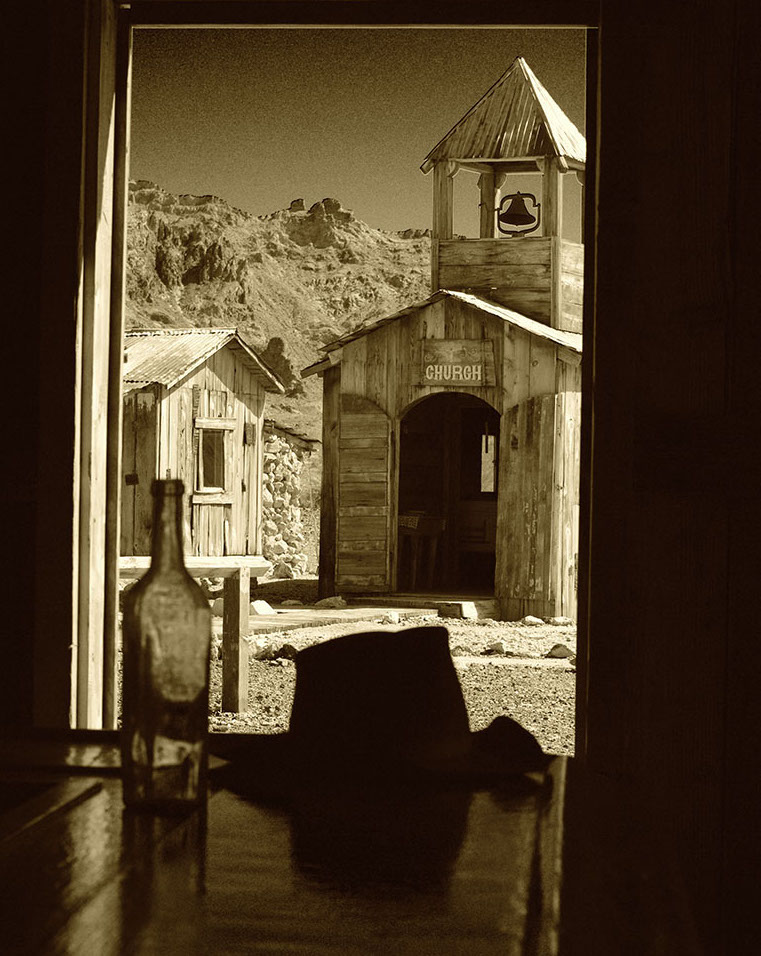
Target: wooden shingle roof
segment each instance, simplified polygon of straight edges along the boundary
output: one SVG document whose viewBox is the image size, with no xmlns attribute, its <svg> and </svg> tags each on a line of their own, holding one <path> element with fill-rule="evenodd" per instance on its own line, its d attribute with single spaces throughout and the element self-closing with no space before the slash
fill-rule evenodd
<svg viewBox="0 0 761 956">
<path fill-rule="evenodd" d="M 427 174 L 439 160 L 454 160 L 503 161 L 528 157 L 553 156 L 583 164 L 586 160 L 586 140 L 562 110 L 536 76 L 522 57 L 517 57 L 508 69 L 431 151 L 420 167 Z"/>
<path fill-rule="evenodd" d="M 285 389 L 277 376 L 246 343 L 234 328 L 193 328 L 187 329 L 129 330 L 124 334 L 124 359 L 122 377 L 126 391 L 152 384 L 161 384 L 170 388 L 223 347 L 228 345 L 240 352 L 242 358 L 250 367 L 264 389 L 271 392 L 284 393 Z"/>
</svg>

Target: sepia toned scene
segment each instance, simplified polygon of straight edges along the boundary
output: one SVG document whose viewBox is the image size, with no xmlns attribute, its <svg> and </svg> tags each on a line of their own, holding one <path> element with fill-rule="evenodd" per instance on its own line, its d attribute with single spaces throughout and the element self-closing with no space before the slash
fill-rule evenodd
<svg viewBox="0 0 761 956">
<path fill-rule="evenodd" d="M 127 246 L 120 571 L 122 594 L 147 567 L 151 543 L 152 479 L 179 478 L 185 483 L 184 545 L 213 609 L 212 730 L 285 731 L 290 713 L 296 652 L 307 645 L 364 628 L 390 630 L 444 622 L 475 730 L 502 714 L 519 718 L 551 753 L 572 753 L 578 534 L 583 258 L 581 215 L 586 149 L 583 135 L 517 49 L 534 50 L 576 121 L 584 127 L 584 37 L 575 31 L 308 31 L 140 32 L 135 37 Z M 212 109 L 224 98 L 215 144 L 202 124 L 192 134 L 181 126 L 190 106 L 177 87 L 199 61 L 209 77 L 192 109 Z M 250 586 L 250 606 L 235 625 L 225 615 L 225 575 Z M 400 130 L 429 111 L 435 77 L 437 121 L 425 118 L 432 140 L 400 146 Z M 423 51 L 432 56 L 416 90 L 400 87 Z M 310 62 L 324 64 L 325 83 L 308 88 L 302 80 Z M 179 135 L 186 155 L 179 159 L 170 146 Z M 244 61 L 251 71 L 244 81 L 234 64 Z M 350 172 L 331 164 L 340 151 Z M 234 88 L 247 108 L 227 101 Z"/>
<path fill-rule="evenodd" d="M 368 0 L 31 0 L 5 10 L 11 72 L 8 107 L 6 346 L 4 596 L 0 692 L 0 914 L 2 954 L 412 956 L 748 956 L 758 951 L 758 661 L 751 625 L 759 570 L 757 308 L 761 182 L 757 176 L 761 7 L 744 0 L 618 4 L 608 0 L 399 4 Z"/>
</svg>

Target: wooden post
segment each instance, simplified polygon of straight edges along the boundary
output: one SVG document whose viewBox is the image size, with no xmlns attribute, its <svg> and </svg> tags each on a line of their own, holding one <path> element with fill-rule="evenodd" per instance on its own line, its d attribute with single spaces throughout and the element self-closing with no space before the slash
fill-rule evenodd
<svg viewBox="0 0 761 956">
<path fill-rule="evenodd" d="M 116 685 L 117 681 L 118 594 L 120 538 L 122 423 L 122 386 L 125 277 L 128 189 L 129 127 L 132 41 L 131 25 L 123 19 L 118 25 L 114 190 L 114 215 L 111 278 L 111 309 L 109 355 L 107 472 L 106 501 L 106 541 L 105 546 L 106 578 L 104 617 L 103 680 L 103 709 L 102 724 L 104 729 L 115 729 L 117 725 Z"/>
<path fill-rule="evenodd" d="M 543 224 L 542 232 L 544 236 L 562 237 L 563 213 L 563 200 L 562 175 L 558 161 L 555 157 L 545 159 L 543 165 L 542 186 L 542 208 L 541 212 Z"/>
<path fill-rule="evenodd" d="M 79 328 L 81 337 L 77 352 L 80 369 L 78 440 L 78 460 L 75 465 L 75 506 L 78 510 L 78 531 L 74 550 L 77 572 L 73 600 L 76 607 L 71 724 L 78 728 L 102 729 L 103 711 L 103 630 L 105 618 L 106 566 L 105 556 L 108 458 L 108 393 L 113 210 L 117 24 L 116 5 L 100 0 L 88 6 L 90 46 L 87 67 L 87 119 L 83 174 L 84 192 Z M 45 688 L 38 684 L 36 701 L 45 696 Z M 35 714 L 42 723 L 44 703 Z"/>
<path fill-rule="evenodd" d="M 248 567 L 242 566 L 238 572 L 224 579 L 223 644 L 222 706 L 224 712 L 238 713 L 248 711 L 248 644 L 250 589 L 250 572 Z"/>
<path fill-rule="evenodd" d="M 496 209 L 499 198 L 499 192 L 506 177 L 505 172 L 498 172 L 493 168 L 486 172 L 482 173 L 479 178 L 480 198 L 480 238 L 496 238 Z"/>
<path fill-rule="evenodd" d="M 562 328 L 562 284 L 561 251 L 563 211 L 563 192 L 562 175 L 557 158 L 548 158 L 544 161 L 542 178 L 543 188 L 542 208 L 543 234 L 552 239 L 551 262 L 550 306 L 550 325 L 555 328 Z"/>
<path fill-rule="evenodd" d="M 478 180 L 480 193 L 480 229 L 479 234 L 480 238 L 495 238 L 495 208 L 496 204 L 495 173 L 492 169 L 487 172 L 481 173 Z"/>
<path fill-rule="evenodd" d="M 432 292 L 438 291 L 439 285 L 439 241 L 453 238 L 453 179 L 459 168 L 456 164 L 448 161 L 442 161 L 435 164 L 433 172 L 433 212 L 431 254 Z"/>
<path fill-rule="evenodd" d="M 319 551 L 319 578 L 318 591 L 320 598 L 335 595 L 336 560 L 338 469 L 340 413 L 340 398 L 341 366 L 337 365 L 325 371 L 323 378 L 323 405 L 321 517 Z"/>
</svg>

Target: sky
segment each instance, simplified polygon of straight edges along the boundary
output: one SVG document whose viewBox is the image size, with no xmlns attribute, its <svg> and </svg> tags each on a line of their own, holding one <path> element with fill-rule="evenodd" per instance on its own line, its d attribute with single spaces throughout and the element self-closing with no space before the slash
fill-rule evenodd
<svg viewBox="0 0 761 956">
<path fill-rule="evenodd" d="M 431 227 L 432 173 L 424 177 L 419 167 L 430 150 L 505 71 L 517 55 L 521 55 L 575 125 L 584 133 L 585 95 L 585 38 L 583 30 L 447 29 L 252 29 L 224 30 L 136 30 L 134 40 L 130 177 L 153 181 L 172 193 L 213 194 L 257 216 L 287 207 L 292 199 L 303 198 L 306 205 L 331 196 L 371 226 L 390 230 Z M 472 235 L 477 228 L 477 175 L 462 172 L 455 178 L 455 231 Z M 566 177 L 566 235 L 577 239 L 581 190 L 572 174 Z M 538 179 L 524 175 L 507 182 L 502 192 L 537 190 Z"/>
</svg>

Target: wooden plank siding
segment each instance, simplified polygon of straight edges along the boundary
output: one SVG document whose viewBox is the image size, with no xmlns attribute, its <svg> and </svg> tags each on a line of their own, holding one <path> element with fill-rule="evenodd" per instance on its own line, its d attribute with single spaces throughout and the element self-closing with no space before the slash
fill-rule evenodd
<svg viewBox="0 0 761 956">
<path fill-rule="evenodd" d="M 575 615 L 576 601 L 574 564 L 578 546 L 574 521 L 578 507 L 578 442 L 580 370 L 576 354 L 454 298 L 442 298 L 343 346 L 340 364 L 327 371 L 324 378 L 324 446 L 323 531 L 321 545 L 321 594 L 342 590 L 368 590 L 395 587 L 398 501 L 398 436 L 401 420 L 412 405 L 427 397 L 451 390 L 483 399 L 503 416 L 503 436 L 515 416 L 524 424 L 520 444 L 528 457 L 515 462 L 509 457 L 509 441 L 500 438 L 500 494 L 497 547 L 497 591 L 504 596 L 507 587 L 519 588 L 521 596 L 503 606 L 507 615 L 543 612 Z M 453 387 L 419 384 L 418 363 L 424 339 L 491 341 L 495 360 L 495 385 L 477 386 L 460 381 Z M 555 410 L 555 394 L 567 390 L 572 393 Z M 531 534 L 526 538 L 526 507 L 534 517 Z M 557 437 L 554 429 L 566 413 L 570 416 Z"/>
<path fill-rule="evenodd" d="M 557 558 L 555 570 L 555 592 L 560 614 L 576 619 L 577 614 L 578 523 L 579 516 L 580 434 L 581 392 L 564 392 L 557 396 L 555 463 L 555 488 L 553 512 L 553 532 L 557 540 Z"/>
<path fill-rule="evenodd" d="M 178 478 L 184 482 L 186 491 L 184 533 L 186 553 L 202 556 L 258 554 L 261 547 L 261 512 L 262 434 L 264 411 L 264 391 L 249 367 L 237 358 L 235 350 L 223 348 L 170 389 L 163 389 L 158 405 L 158 434 L 146 431 L 145 408 L 140 419 L 140 410 L 148 400 L 146 390 L 129 395 L 125 401 L 124 472 L 131 473 L 128 464 L 141 456 L 138 486 L 124 486 L 121 545 L 122 554 L 148 554 L 150 550 L 150 508 L 139 507 L 135 502 L 142 495 L 150 496 L 150 481 L 157 476 Z M 225 433 L 225 495 L 196 492 L 196 467 L 199 427 L 208 427 L 218 420 Z M 254 445 L 245 444 L 245 424 L 253 425 Z"/>
<path fill-rule="evenodd" d="M 529 613 L 543 618 L 558 613 L 553 577 L 553 462 L 555 449 L 556 395 L 545 395 L 522 403 L 505 413 L 502 424 L 497 535 L 498 539 L 496 585 L 501 614 L 505 619 L 515 620 Z"/>
<path fill-rule="evenodd" d="M 362 395 L 380 407 L 392 418 L 396 418 L 415 401 L 443 390 L 437 386 L 417 384 L 418 368 L 411 365 L 411 356 L 420 354 L 419 343 L 424 339 L 490 339 L 494 344 L 496 382 L 495 386 L 474 386 L 459 382 L 455 390 L 482 398 L 499 411 L 502 406 L 501 384 L 502 368 L 502 335 L 505 324 L 501 319 L 486 315 L 464 302 L 452 298 L 438 301 L 343 347 L 341 363 L 341 393 Z"/>
<path fill-rule="evenodd" d="M 151 545 L 152 511 L 151 483 L 156 476 L 157 454 L 158 405 L 154 388 L 149 388 L 129 393 L 124 399 L 122 442 L 122 480 L 120 545 L 122 555 L 149 555 Z M 126 481 L 128 475 L 130 484 Z"/>
<path fill-rule="evenodd" d="M 520 240 L 501 239 L 451 240 L 439 242 L 439 283 L 441 288 L 470 292 L 515 310 L 530 318 L 550 324 L 552 256 L 552 239 L 548 237 L 528 237 Z"/>
<path fill-rule="evenodd" d="M 389 418 L 378 405 L 364 397 L 343 392 L 340 403 L 340 427 L 338 445 L 338 500 L 336 566 L 336 584 L 338 589 L 346 591 L 367 590 L 377 591 L 388 590 L 390 585 L 389 534 L 390 498 L 390 437 Z"/>
<path fill-rule="evenodd" d="M 583 297 L 584 281 L 584 248 L 582 244 L 559 238 L 560 254 L 559 260 L 555 260 L 555 268 L 560 270 L 560 301 L 557 315 L 553 324 L 555 328 L 578 333 L 582 332 Z"/>
<path fill-rule="evenodd" d="M 135 485 L 132 483 L 136 474 L 135 460 L 136 446 L 135 410 L 136 399 L 135 392 L 125 396 L 123 402 L 122 429 L 122 472 L 120 538 L 120 555 L 133 554 Z M 126 481 L 128 475 L 130 483 Z"/>
<path fill-rule="evenodd" d="M 417 384 L 418 368 L 411 363 L 420 352 L 420 343 L 425 339 L 484 339 L 493 342 L 496 379 L 494 386 L 478 386 L 460 382 L 451 390 L 481 398 L 499 412 L 529 398 L 555 391 L 558 347 L 511 325 L 494 316 L 487 315 L 467 303 L 451 298 L 434 303 L 343 346 L 341 358 L 341 393 L 363 395 L 381 408 L 392 420 L 398 420 L 413 402 L 448 389 L 434 385 Z"/>
<path fill-rule="evenodd" d="M 528 317 L 568 331 L 581 332 L 583 288 L 583 245 L 550 236 L 513 239 L 444 240 L 438 243 L 438 280 L 440 288 L 472 293 L 514 310 Z"/>
<path fill-rule="evenodd" d="M 322 471 L 319 558 L 319 597 L 323 598 L 335 594 L 336 584 L 336 572 L 338 496 L 338 464 L 339 448 L 341 365 L 336 365 L 327 370 L 323 377 L 323 412 L 322 443 L 323 465 Z M 347 522 L 344 530 L 348 531 L 352 523 Z"/>
</svg>

